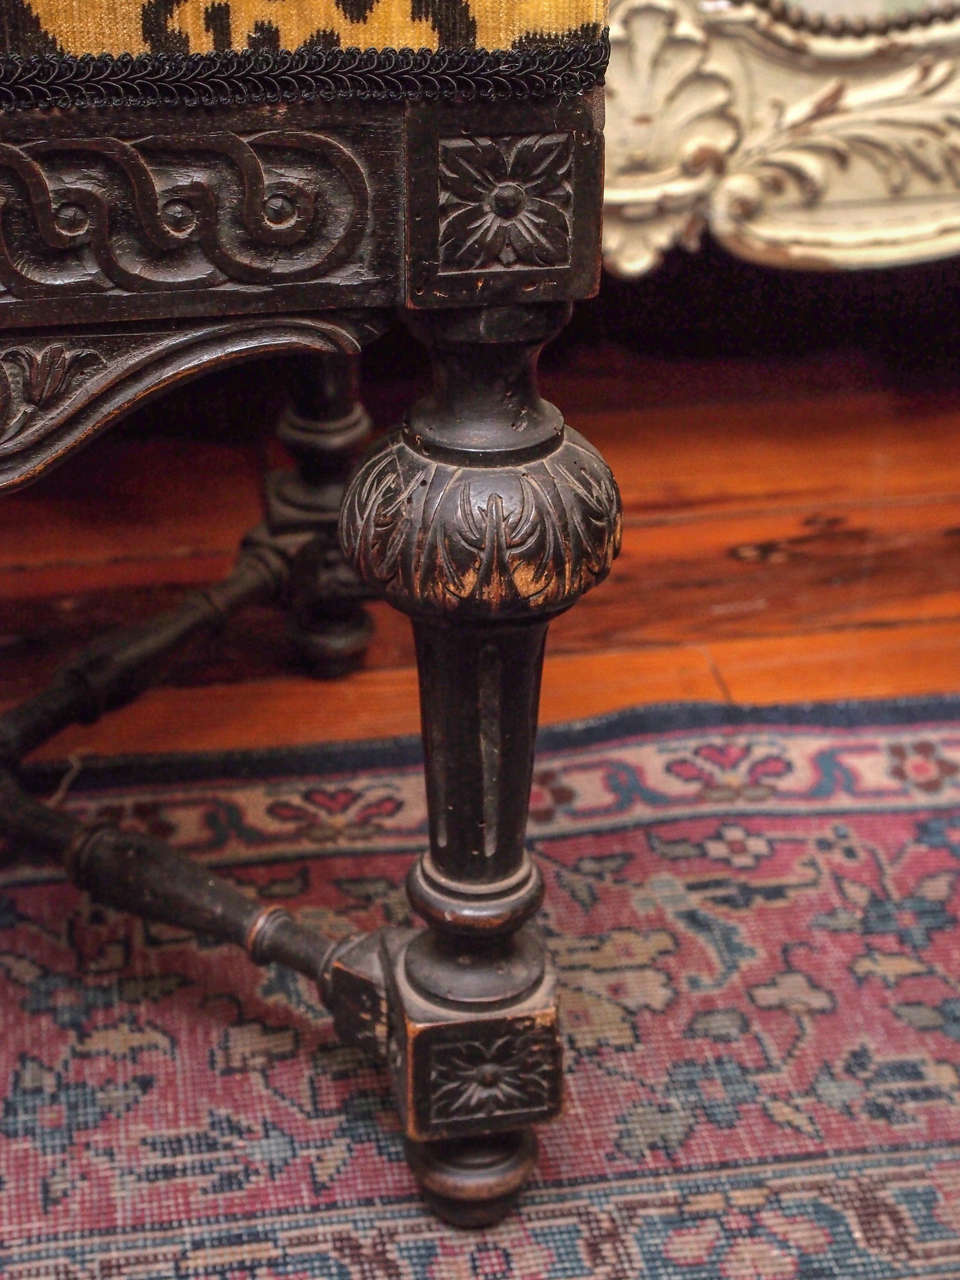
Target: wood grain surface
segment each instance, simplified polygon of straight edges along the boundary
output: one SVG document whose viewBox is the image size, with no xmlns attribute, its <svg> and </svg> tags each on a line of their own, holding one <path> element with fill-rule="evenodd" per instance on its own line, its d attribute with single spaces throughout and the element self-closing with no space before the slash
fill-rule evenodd
<svg viewBox="0 0 960 1280">
<path fill-rule="evenodd" d="M 877 353 L 852 345 L 805 354 L 740 357 L 649 356 L 610 338 L 598 344 L 572 340 L 544 368 L 544 391 L 611 461 L 622 488 L 626 516 L 624 550 L 609 581 L 553 624 L 544 684 L 543 719 L 583 717 L 635 703 L 694 698 L 765 702 L 955 691 L 960 681 L 960 379 L 897 377 Z M 151 408 L 27 491 L 0 499 L 0 699 L 5 705 L 36 689 L 62 659 L 104 627 L 129 622 L 168 606 L 186 585 L 208 582 L 228 570 L 239 535 L 259 519 L 260 475 L 277 452 L 268 435 L 283 387 L 283 364 L 236 370 L 228 383 L 202 383 Z M 267 609 L 249 610 L 214 645 L 182 657 L 162 687 L 101 723 L 60 734 L 44 754 L 211 749 L 414 732 L 419 721 L 408 623 L 384 605 L 375 605 L 376 634 L 363 671 L 323 683 L 298 672 L 278 615 Z M 422 360 L 398 344 L 373 361 L 367 399 L 378 426 L 387 426 L 414 394 Z"/>
</svg>

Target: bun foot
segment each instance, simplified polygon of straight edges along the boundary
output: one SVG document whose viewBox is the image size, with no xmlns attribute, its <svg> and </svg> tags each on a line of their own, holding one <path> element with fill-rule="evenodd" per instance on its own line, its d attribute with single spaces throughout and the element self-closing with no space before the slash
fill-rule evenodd
<svg viewBox="0 0 960 1280">
<path fill-rule="evenodd" d="M 502 1220 L 513 1207 L 536 1162 L 539 1147 L 533 1129 L 527 1129 L 447 1141 L 422 1143 L 406 1140 L 405 1145 L 407 1157 L 428 1206 L 437 1216 L 454 1226 L 468 1228 L 491 1226 Z"/>
</svg>

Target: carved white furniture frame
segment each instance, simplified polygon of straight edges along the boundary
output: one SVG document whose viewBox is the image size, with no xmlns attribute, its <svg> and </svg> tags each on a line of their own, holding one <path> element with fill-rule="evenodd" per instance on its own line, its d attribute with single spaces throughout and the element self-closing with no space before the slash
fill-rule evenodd
<svg viewBox="0 0 960 1280">
<path fill-rule="evenodd" d="M 612 58 L 607 78 L 605 262 L 618 275 L 635 276 L 652 269 L 673 244 L 696 249 L 705 228 L 733 254 L 769 266 L 824 270 L 884 267 L 946 256 L 960 251 L 960 6 L 875 18 L 821 16 L 781 2 L 742 3 L 720 0 L 616 0 L 611 13 Z"/>
</svg>

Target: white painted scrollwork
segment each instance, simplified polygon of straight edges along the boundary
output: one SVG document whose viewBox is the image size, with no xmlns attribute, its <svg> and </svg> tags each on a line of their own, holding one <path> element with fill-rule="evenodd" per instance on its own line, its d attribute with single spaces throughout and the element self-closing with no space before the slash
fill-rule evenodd
<svg viewBox="0 0 960 1280">
<path fill-rule="evenodd" d="M 944 256 L 960 250 L 960 23 L 950 18 L 885 30 L 845 30 L 836 24 L 777 17 L 759 5 L 687 0 L 619 0 L 612 12 L 612 58 L 607 80 L 607 173 L 605 197 L 605 261 L 610 270 L 629 277 L 648 271 L 674 244 L 696 249 L 705 227 L 733 253 L 768 265 L 818 269 L 882 266 Z"/>
</svg>

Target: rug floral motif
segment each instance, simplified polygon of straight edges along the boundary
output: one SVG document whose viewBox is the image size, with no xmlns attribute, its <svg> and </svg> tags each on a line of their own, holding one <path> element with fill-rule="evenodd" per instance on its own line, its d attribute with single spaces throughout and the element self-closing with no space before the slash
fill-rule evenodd
<svg viewBox="0 0 960 1280">
<path fill-rule="evenodd" d="M 519 1211 L 497 1228 L 473 1235 L 439 1225 L 423 1211 L 405 1162 L 384 1074 L 338 1042 L 310 984 L 280 968 L 256 969 L 234 950 L 94 906 L 53 868 L 26 864 L 8 849 L 0 880 L 0 1276 L 14 1280 L 622 1280 L 878 1280 L 960 1274 L 960 703 L 944 702 L 746 710 L 701 706 L 641 710 L 548 732 L 539 755 L 529 838 L 548 883 L 543 919 L 563 982 L 567 1088 L 564 1116 L 541 1132 L 541 1165 Z M 107 819 L 161 836 L 267 902 L 282 903 L 326 932 L 343 933 L 406 920 L 402 875 L 426 838 L 423 784 L 413 743 L 91 763 L 70 787 L 65 806 L 83 820 Z M 53 789 L 58 772 L 48 768 L 33 781 Z"/>
</svg>

